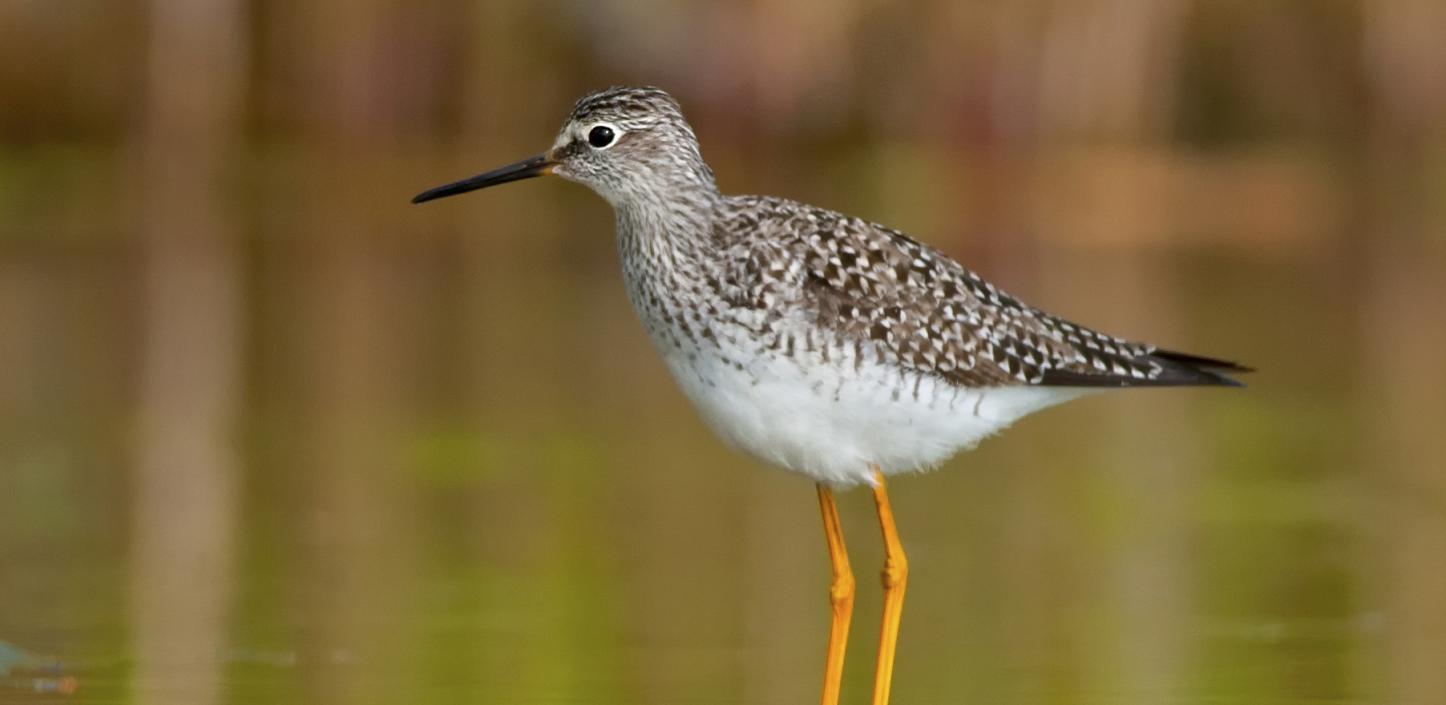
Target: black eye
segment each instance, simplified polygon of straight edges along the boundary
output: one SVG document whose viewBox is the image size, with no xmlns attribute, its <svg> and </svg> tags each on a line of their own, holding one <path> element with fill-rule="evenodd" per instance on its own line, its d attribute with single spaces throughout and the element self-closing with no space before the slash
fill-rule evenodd
<svg viewBox="0 0 1446 705">
<path fill-rule="evenodd" d="M 595 148 L 604 148 L 611 144 L 615 138 L 615 134 L 612 128 L 603 125 L 599 125 L 592 128 L 588 134 L 588 143 Z"/>
</svg>

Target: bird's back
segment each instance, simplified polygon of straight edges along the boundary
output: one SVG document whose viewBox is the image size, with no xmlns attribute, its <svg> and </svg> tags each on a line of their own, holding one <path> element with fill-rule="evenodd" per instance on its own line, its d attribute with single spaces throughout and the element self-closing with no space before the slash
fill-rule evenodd
<svg viewBox="0 0 1446 705">
<path fill-rule="evenodd" d="M 873 354 L 880 362 L 968 387 L 1058 386 L 1069 387 L 1111 387 L 1239 384 L 1220 373 L 1246 369 L 1226 361 L 1159 350 L 1155 346 L 1103 334 L 1023 304 L 944 254 L 893 229 L 790 200 L 756 196 L 730 196 L 715 224 L 719 240 L 730 244 L 732 278 L 760 308 L 784 298 L 805 310 L 819 331 Z"/>
</svg>

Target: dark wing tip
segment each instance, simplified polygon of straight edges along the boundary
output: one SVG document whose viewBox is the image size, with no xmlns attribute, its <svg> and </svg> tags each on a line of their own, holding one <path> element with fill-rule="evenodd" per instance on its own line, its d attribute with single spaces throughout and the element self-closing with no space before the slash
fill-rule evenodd
<svg viewBox="0 0 1446 705">
<path fill-rule="evenodd" d="M 1120 388 L 1131 387 L 1214 386 L 1245 387 L 1244 383 L 1230 377 L 1224 373 L 1249 373 L 1254 369 L 1239 364 L 1217 359 L 1167 351 L 1157 351 L 1132 359 L 1133 362 L 1151 361 L 1160 366 L 1162 370 L 1153 377 L 1146 378 L 1115 374 L 1106 374 L 1054 369 L 1045 372 L 1039 384 L 1047 386 L 1102 387 Z"/>
<path fill-rule="evenodd" d="M 1156 350 L 1150 357 L 1160 360 L 1165 360 L 1204 370 L 1219 372 L 1242 373 L 1250 373 L 1256 371 L 1252 368 L 1231 361 L 1164 350 Z"/>
</svg>

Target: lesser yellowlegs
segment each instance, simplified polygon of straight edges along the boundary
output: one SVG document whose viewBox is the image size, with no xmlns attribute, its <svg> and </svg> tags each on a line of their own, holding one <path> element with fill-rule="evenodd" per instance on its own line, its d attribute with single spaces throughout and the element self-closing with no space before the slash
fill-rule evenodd
<svg viewBox="0 0 1446 705">
<path fill-rule="evenodd" d="M 831 488 L 871 485 L 885 542 L 884 603 L 873 703 L 886 704 L 908 570 L 885 488 L 885 476 L 931 467 L 1032 412 L 1097 390 L 1122 387 L 1240 384 L 1222 373 L 1249 371 L 1231 362 L 1172 352 L 1092 331 L 1021 303 L 942 253 L 884 226 L 778 197 L 722 195 L 676 100 L 660 89 L 616 87 L 583 97 L 573 108 L 551 148 L 541 155 L 419 194 L 416 203 L 551 173 L 586 185 L 615 208 L 617 237 L 628 295 L 677 383 L 718 436 L 765 461 L 806 475 L 816 482 L 834 578 L 829 591 L 832 614 L 822 705 L 836 704 L 855 589 Z"/>
</svg>

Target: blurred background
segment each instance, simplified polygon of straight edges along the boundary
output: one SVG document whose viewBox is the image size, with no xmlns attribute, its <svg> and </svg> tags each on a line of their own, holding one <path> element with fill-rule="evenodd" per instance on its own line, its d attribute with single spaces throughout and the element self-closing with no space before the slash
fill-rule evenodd
<svg viewBox="0 0 1446 705">
<path fill-rule="evenodd" d="M 1446 5 L 1436 0 L 1096 0 L 752 2 L 363 0 L 4 0 L 0 23 L 0 702 L 171 703 L 814 703 L 825 647 L 827 562 L 811 484 L 729 452 L 697 420 L 651 350 L 623 295 L 607 204 L 577 185 L 547 179 L 413 208 L 414 192 L 544 150 L 576 97 L 612 83 L 657 83 L 680 98 L 726 191 L 781 194 L 891 224 L 943 249 L 1026 301 L 1111 332 L 1258 366 L 1247 390 L 1138 391 L 1085 400 L 1033 417 L 931 476 L 899 479 L 892 488 L 913 571 L 895 684 L 900 703 L 1446 703 L 1446 126 Z M 844 703 L 865 703 L 874 653 L 880 549 L 867 493 L 841 500 L 860 588 Z"/>
</svg>

